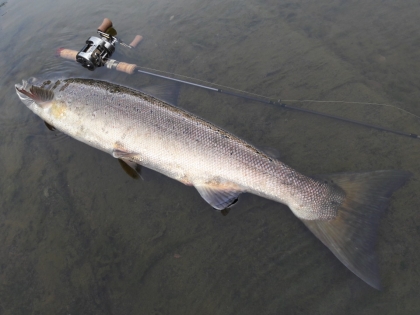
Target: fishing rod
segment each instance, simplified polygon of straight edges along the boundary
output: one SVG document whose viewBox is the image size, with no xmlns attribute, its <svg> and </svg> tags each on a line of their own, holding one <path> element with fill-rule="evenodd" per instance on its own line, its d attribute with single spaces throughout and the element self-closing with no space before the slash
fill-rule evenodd
<svg viewBox="0 0 420 315">
<path fill-rule="evenodd" d="M 271 100 L 247 95 L 239 93 L 182 80 L 142 70 L 135 64 L 131 64 L 111 59 L 110 58 L 115 50 L 115 44 L 118 43 L 130 49 L 135 48 L 142 41 L 142 36 L 136 35 L 131 44 L 126 44 L 115 36 L 117 34 L 110 19 L 105 18 L 97 31 L 100 37 L 90 37 L 86 42 L 85 46 L 79 51 L 62 48 L 57 50 L 57 55 L 63 58 L 76 61 L 89 70 L 93 71 L 98 67 L 104 66 L 109 69 L 112 69 L 129 74 L 139 73 L 180 83 L 227 95 L 233 96 L 266 104 L 278 106 L 285 109 L 311 114 L 353 124 L 412 138 L 420 139 L 420 135 L 405 132 L 363 122 L 356 120 L 293 106 L 284 103 L 280 100 Z"/>
</svg>

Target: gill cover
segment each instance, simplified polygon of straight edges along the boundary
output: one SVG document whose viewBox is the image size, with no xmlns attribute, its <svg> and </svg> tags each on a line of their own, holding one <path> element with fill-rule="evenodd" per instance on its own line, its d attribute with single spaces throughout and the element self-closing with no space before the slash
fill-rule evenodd
<svg viewBox="0 0 420 315">
<path fill-rule="evenodd" d="M 41 106 L 46 103 L 50 101 L 54 98 L 54 92 L 48 89 L 43 88 L 30 84 L 36 79 L 29 79 L 28 81 L 24 80 L 22 81 L 22 85 L 18 84 L 15 85 L 15 88 L 20 99 L 28 106 L 34 102 Z"/>
</svg>

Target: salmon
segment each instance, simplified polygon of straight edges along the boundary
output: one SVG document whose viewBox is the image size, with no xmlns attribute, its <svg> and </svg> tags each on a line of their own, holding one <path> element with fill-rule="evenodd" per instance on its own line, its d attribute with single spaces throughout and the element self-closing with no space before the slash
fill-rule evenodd
<svg viewBox="0 0 420 315">
<path fill-rule="evenodd" d="M 332 252 L 351 271 L 374 288 L 380 289 L 380 279 L 374 252 L 377 228 L 381 214 L 387 207 L 392 193 L 403 185 L 411 175 L 408 171 L 392 170 L 382 170 L 370 172 L 333 174 L 314 177 L 306 176 L 234 135 L 176 106 L 177 93 L 162 87 L 149 87 L 139 91 L 102 81 L 88 79 L 71 78 L 55 81 L 26 81 L 15 85 L 16 91 L 23 103 L 51 127 L 91 146 L 108 153 L 131 167 L 137 173 L 142 165 L 188 185 L 194 186 L 205 201 L 217 210 L 226 209 L 236 202 L 241 193 L 251 193 L 287 205 L 291 210 Z"/>
</svg>

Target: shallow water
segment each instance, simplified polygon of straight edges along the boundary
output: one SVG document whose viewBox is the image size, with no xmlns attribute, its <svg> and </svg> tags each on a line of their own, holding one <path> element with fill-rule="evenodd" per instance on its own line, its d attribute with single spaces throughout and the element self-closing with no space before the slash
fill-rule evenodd
<svg viewBox="0 0 420 315">
<path fill-rule="evenodd" d="M 169 0 L 119 1 L 26 1 L 6 1 L 0 8 L 0 70 L 0 245 L 0 314 L 417 314 L 420 310 L 420 265 L 419 164 L 420 142 L 416 140 L 209 92 L 184 86 L 179 101 L 180 106 L 261 147 L 272 147 L 279 151 L 282 160 L 305 174 L 311 174 L 389 169 L 404 169 L 414 173 L 413 179 L 393 196 L 391 204 L 380 225 L 377 250 L 384 289 L 377 292 L 348 271 L 305 227 L 285 206 L 251 195 L 244 195 L 226 217 L 211 209 L 195 190 L 151 171 L 143 170 L 144 181 L 135 181 L 128 177 L 113 158 L 57 132 L 52 132 L 19 101 L 13 85 L 31 76 L 50 75 L 98 78 L 132 87 L 159 82 L 141 75 L 130 76 L 103 69 L 89 72 L 76 63 L 55 57 L 56 48 L 63 47 L 78 50 L 106 16 L 112 19 L 120 37 L 128 42 L 138 33 L 145 39 L 134 51 L 117 46 L 116 59 L 163 71 L 172 72 L 277 99 L 288 100 L 303 99 L 369 102 L 392 104 L 419 115 L 420 75 L 419 7 L 416 1 L 305 1 L 237 0 L 219 1 Z M 420 133 L 420 119 L 392 107 L 335 103 L 288 103 L 413 133 Z"/>
</svg>

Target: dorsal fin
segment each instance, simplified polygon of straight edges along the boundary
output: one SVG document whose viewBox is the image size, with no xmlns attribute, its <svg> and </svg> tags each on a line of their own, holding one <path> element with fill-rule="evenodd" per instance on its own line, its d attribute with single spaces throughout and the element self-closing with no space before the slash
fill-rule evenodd
<svg viewBox="0 0 420 315">
<path fill-rule="evenodd" d="M 178 99 L 180 90 L 180 84 L 178 83 L 169 83 L 165 84 L 145 86 L 139 88 L 140 91 L 146 94 L 154 97 L 169 104 L 176 106 L 177 104 Z"/>
<path fill-rule="evenodd" d="M 272 147 L 264 146 L 263 147 L 259 146 L 260 147 L 256 147 L 259 149 L 268 156 L 275 159 L 279 159 L 280 157 L 280 152 L 276 149 Z"/>
</svg>

